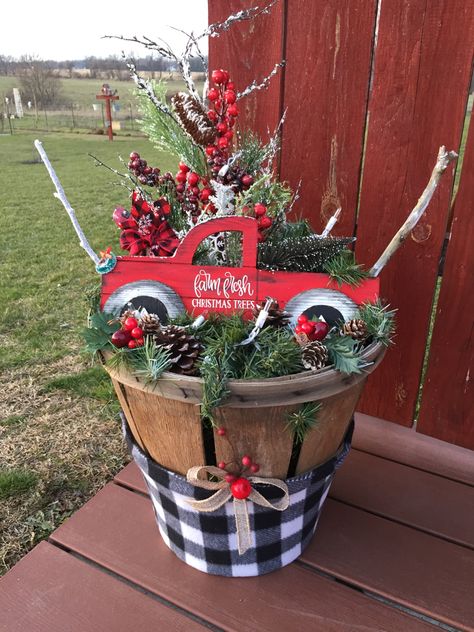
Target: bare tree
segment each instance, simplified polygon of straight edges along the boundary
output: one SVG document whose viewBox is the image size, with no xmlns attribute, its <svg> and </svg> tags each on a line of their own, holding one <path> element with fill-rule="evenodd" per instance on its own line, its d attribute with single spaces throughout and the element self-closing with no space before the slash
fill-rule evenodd
<svg viewBox="0 0 474 632">
<path fill-rule="evenodd" d="M 43 108 L 58 104 L 60 101 L 61 83 L 59 79 L 48 65 L 37 57 L 27 55 L 20 58 L 20 65 L 19 74 L 21 90 L 24 98 L 30 100 L 34 103 L 36 108 Z"/>
</svg>

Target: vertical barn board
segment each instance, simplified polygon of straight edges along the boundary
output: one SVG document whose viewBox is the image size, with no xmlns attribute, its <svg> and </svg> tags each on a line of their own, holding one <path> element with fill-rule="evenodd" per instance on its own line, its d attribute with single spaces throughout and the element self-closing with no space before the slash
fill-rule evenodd
<svg viewBox="0 0 474 632">
<path fill-rule="evenodd" d="M 301 196 L 295 210 L 310 220 L 316 230 L 321 229 L 339 205 L 343 211 L 342 218 L 333 231 L 335 235 L 353 235 L 365 124 L 372 49 L 375 26 L 376 0 L 355 1 L 351 0 L 290 0 L 288 4 L 287 16 L 286 57 L 284 105 L 288 112 L 283 131 L 281 162 L 281 176 L 295 188 L 301 178 Z"/>
<path fill-rule="evenodd" d="M 356 251 L 360 262 L 372 265 L 416 202 L 428 180 L 440 145 L 445 144 L 450 149 L 458 149 L 462 128 L 473 54 L 474 32 L 474 13 L 472 4 L 461 0 L 413 0 L 408 2 L 382 1 L 372 91 L 369 103 L 369 124 L 358 222 Z M 359 408 L 364 412 L 406 425 L 412 425 L 422 365 L 441 248 L 446 228 L 453 170 L 449 168 L 426 214 L 402 248 L 381 275 L 381 294 L 398 310 L 396 346 L 388 353 L 382 366 L 370 379 Z"/>
<path fill-rule="evenodd" d="M 474 391 L 471 371 L 474 358 L 474 336 L 473 325 L 474 303 L 474 251 L 472 243 L 474 232 L 473 202 L 474 198 L 474 129 L 471 125 L 465 153 L 460 187 L 455 202 L 451 239 L 449 244 L 430 351 L 428 371 L 423 391 L 420 415 L 417 427 L 418 431 L 467 448 L 474 449 Z"/>
<path fill-rule="evenodd" d="M 268 75 L 275 65 L 283 59 L 284 0 L 280 0 L 272 8 L 270 14 L 262 14 L 254 19 L 238 23 L 216 38 L 209 38 L 209 69 L 220 68 L 228 70 L 237 90 L 241 91 L 255 80 L 259 81 Z M 281 92 L 282 76 L 281 72 L 272 79 L 270 85 L 266 90 L 260 90 L 238 101 L 239 115 L 238 122 L 240 130 L 250 128 L 259 134 L 264 141 L 268 137 L 267 129 L 274 130 L 281 116 Z M 263 7 L 269 4 L 270 0 L 262 0 L 258 3 L 253 0 L 208 0 L 209 23 L 222 22 L 230 15 L 255 6 Z"/>
</svg>

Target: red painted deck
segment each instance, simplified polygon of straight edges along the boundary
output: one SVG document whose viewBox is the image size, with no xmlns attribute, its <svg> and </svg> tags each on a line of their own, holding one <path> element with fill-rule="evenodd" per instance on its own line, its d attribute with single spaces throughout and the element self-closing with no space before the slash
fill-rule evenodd
<svg viewBox="0 0 474 632">
<path fill-rule="evenodd" d="M 438 629 L 451 630 L 474 630 L 474 453 L 415 433 L 401 427 L 358 415 L 353 452 L 338 473 L 313 542 L 298 561 L 284 569 L 259 578 L 229 579 L 204 575 L 180 562 L 161 541 L 143 482 L 134 464 L 127 467 L 88 503 L 15 566 L 0 582 L 0 632 L 123 632 L 133 630 L 212 630 L 333 631 L 371 630 L 402 631 Z"/>
</svg>

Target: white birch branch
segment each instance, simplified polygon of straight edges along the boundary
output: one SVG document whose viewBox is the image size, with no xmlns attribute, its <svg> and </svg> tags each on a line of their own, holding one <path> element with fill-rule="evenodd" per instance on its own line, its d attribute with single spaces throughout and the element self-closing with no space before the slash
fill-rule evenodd
<svg viewBox="0 0 474 632">
<path fill-rule="evenodd" d="M 332 229 L 337 222 L 339 218 L 342 211 L 342 207 L 339 207 L 335 212 L 333 216 L 329 219 L 323 231 L 320 236 L 321 238 L 325 238 L 329 235 L 332 230 Z"/>
<path fill-rule="evenodd" d="M 458 156 L 454 151 L 447 152 L 445 146 L 441 146 L 438 153 L 437 160 L 428 183 L 417 203 L 404 223 L 397 232 L 380 257 L 373 266 L 369 272 L 369 277 L 377 277 L 393 255 L 405 240 L 421 218 L 432 198 L 442 176 L 450 163 L 455 160 Z"/>
<path fill-rule="evenodd" d="M 60 200 L 68 214 L 79 239 L 80 245 L 96 265 L 99 263 L 100 259 L 91 247 L 80 226 L 74 211 L 66 197 L 65 193 L 61 184 L 40 141 L 39 140 L 35 140 L 34 144 L 45 166 L 56 189 L 54 196 Z"/>
</svg>

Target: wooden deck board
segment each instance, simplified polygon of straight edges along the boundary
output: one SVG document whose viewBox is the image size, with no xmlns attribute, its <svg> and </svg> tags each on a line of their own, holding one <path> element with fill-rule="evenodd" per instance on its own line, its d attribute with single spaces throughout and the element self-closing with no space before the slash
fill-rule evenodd
<svg viewBox="0 0 474 632">
<path fill-rule="evenodd" d="M 353 447 L 360 450 L 375 454 L 381 457 L 433 473 L 474 486 L 474 452 L 419 433 L 412 429 L 360 413 L 355 414 L 355 430 L 353 440 Z"/>
<path fill-rule="evenodd" d="M 470 486 L 353 449 L 342 467 L 338 472 L 331 490 L 331 496 L 352 505 L 464 545 L 474 548 L 474 488 Z"/>
<path fill-rule="evenodd" d="M 82 555 L 175 604 L 190 609 L 199 616 L 227 630 L 241 630 L 244 620 L 246 630 L 265 630 L 292 631 L 305 628 L 325 632 L 357 629 L 360 623 L 364 630 L 388 630 L 401 631 L 432 629 L 429 625 L 373 600 L 343 585 L 322 577 L 299 565 L 295 564 L 261 578 L 228 579 L 207 575 L 188 567 L 166 548 L 159 535 L 149 499 L 111 483 L 57 530 L 52 537 L 53 541 Z"/>
<path fill-rule="evenodd" d="M 160 629 L 187 632 L 207 629 L 190 618 L 150 597 L 77 558 L 46 542 L 42 542 L 16 565 L 1 581 L 0 598 L 0 632 L 125 632 L 156 629 L 156 623 L 160 622 Z"/>
<path fill-rule="evenodd" d="M 314 540 L 300 560 L 332 575 L 418 611 L 463 629 L 469 629 L 469 619 L 474 620 L 474 604 L 470 605 L 469 589 L 474 579 L 474 553 L 455 544 L 336 501 L 331 499 L 326 502 Z M 146 493 L 145 483 L 137 467 L 132 463 L 121 471 L 116 480 L 131 489 Z M 337 479 L 348 470 L 349 482 L 351 469 L 347 462 L 337 475 Z M 374 479 L 378 480 L 379 472 L 374 468 L 365 472 L 376 472 Z M 462 507 L 458 508 L 462 516 Z"/>
<path fill-rule="evenodd" d="M 471 596 L 474 577 L 474 552 L 459 546 L 333 500 L 329 499 L 324 509 L 314 538 L 300 559 L 306 563 L 337 577 L 462 630 L 471 630 L 474 623 L 474 601 Z"/>
</svg>

